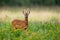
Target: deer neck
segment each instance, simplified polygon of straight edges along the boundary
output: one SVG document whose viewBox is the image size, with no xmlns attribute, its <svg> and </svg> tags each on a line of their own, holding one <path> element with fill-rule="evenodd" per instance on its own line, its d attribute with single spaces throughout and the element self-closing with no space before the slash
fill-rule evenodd
<svg viewBox="0 0 60 40">
<path fill-rule="evenodd" d="M 25 20 L 27 26 L 28 24 L 28 17 L 25 17 Z"/>
</svg>

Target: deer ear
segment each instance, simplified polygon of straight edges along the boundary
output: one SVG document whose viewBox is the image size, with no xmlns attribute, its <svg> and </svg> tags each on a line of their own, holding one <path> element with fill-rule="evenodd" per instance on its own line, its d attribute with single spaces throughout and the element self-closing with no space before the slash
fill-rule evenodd
<svg viewBox="0 0 60 40">
<path fill-rule="evenodd" d="M 28 10 L 28 14 L 30 14 L 30 10 Z"/>
<path fill-rule="evenodd" d="M 31 9 L 27 8 L 28 14 L 30 14 L 30 10 Z"/>
</svg>

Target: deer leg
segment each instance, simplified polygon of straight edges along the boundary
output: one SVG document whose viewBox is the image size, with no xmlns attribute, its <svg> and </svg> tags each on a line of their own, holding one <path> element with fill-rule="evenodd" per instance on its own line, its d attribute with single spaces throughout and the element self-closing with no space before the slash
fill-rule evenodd
<svg viewBox="0 0 60 40">
<path fill-rule="evenodd" d="M 27 29 L 27 28 L 28 27 L 24 28 L 25 32 L 29 31 Z"/>
</svg>

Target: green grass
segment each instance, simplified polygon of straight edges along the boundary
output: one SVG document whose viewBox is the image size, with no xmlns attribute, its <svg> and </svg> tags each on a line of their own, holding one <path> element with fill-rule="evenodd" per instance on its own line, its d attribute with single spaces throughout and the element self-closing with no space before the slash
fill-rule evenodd
<svg viewBox="0 0 60 40">
<path fill-rule="evenodd" d="M 7 22 L 0 22 L 0 40 L 57 40 L 59 37 L 60 29 L 60 25 L 57 25 L 54 20 L 52 20 L 48 22 L 31 22 L 30 20 L 29 25 L 29 26 L 27 30 L 29 31 L 25 32 L 24 30 L 18 30 L 20 29 L 14 30 L 12 30 L 12 24 L 11 23 L 6 21 Z"/>
</svg>

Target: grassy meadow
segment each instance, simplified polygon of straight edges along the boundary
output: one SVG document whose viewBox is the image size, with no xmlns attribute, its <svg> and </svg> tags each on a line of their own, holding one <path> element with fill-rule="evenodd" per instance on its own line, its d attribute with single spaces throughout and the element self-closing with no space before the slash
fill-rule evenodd
<svg viewBox="0 0 60 40">
<path fill-rule="evenodd" d="M 59 14 L 60 16 L 59 12 L 60 14 L 59 10 L 60 8 L 58 7 L 44 7 L 38 8 L 40 7 L 33 8 L 35 7 L 30 8 L 30 11 L 32 12 L 30 12 L 28 20 L 29 20 L 29 25 L 26 32 L 25 31 L 25 30 L 18 29 L 14 30 L 12 28 L 12 23 L 11 25 L 12 20 L 17 19 L 24 20 L 24 14 L 23 16 L 22 12 L 24 8 L 25 7 L 20 8 L 19 6 L 18 8 L 12 7 L 13 8 L 7 7 L 6 8 L 4 7 L 2 8 L 0 8 L 0 40 L 60 40 L 60 26 L 58 22 L 60 22 L 59 20 L 60 20 L 59 16 L 60 18 Z"/>
</svg>

